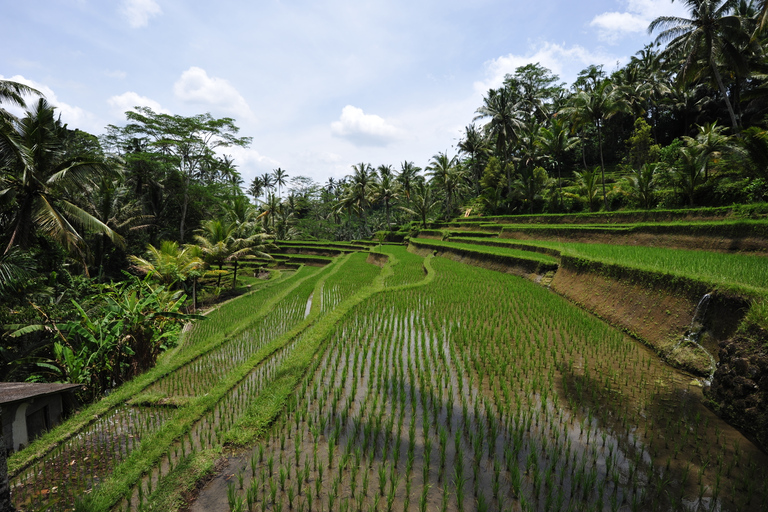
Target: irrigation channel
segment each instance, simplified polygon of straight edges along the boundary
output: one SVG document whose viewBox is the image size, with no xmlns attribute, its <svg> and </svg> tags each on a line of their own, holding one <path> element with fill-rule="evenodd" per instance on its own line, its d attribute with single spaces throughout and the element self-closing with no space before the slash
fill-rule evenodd
<svg viewBox="0 0 768 512">
<path fill-rule="evenodd" d="M 384 247 L 391 261 L 382 268 L 367 263 L 362 252 L 339 258 L 332 266 L 291 277 L 305 280 L 291 288 L 290 279 L 264 292 L 275 299 L 270 311 L 184 365 L 148 386 L 143 398 L 106 415 L 14 478 L 14 499 L 21 510 L 63 510 L 72 506 L 76 493 L 104 493 L 109 484 L 92 475 L 118 474 L 144 448 L 143 441 L 164 435 L 163 421 L 182 417 L 197 401 L 212 400 L 211 405 L 170 441 L 122 497 L 110 505 L 118 510 L 149 509 L 164 478 L 188 456 L 225 445 L 228 465 L 202 489 L 190 510 L 288 511 L 508 511 L 768 510 L 768 460 L 756 446 L 705 407 L 700 388 L 692 384 L 692 377 L 669 367 L 638 342 L 540 286 L 523 279 L 438 258 L 427 261 L 398 247 Z M 243 418 L 261 409 L 279 381 L 298 365 L 302 368 L 275 416 L 266 419 L 246 447 L 226 444 L 249 428 Z M 204 322 L 190 333 L 178 353 L 186 353 L 216 332 Z M 81 472 L 84 457 L 100 461 Z"/>
</svg>

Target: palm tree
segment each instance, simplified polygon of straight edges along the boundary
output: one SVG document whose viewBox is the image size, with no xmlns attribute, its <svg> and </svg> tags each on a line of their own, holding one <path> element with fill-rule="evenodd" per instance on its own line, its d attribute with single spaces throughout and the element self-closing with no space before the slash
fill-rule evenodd
<svg viewBox="0 0 768 512">
<path fill-rule="evenodd" d="M 723 60 L 736 67 L 741 67 L 743 62 L 735 42 L 744 38 L 740 17 L 730 14 L 737 5 L 739 0 L 681 0 L 690 10 L 690 18 L 671 16 L 657 17 L 648 27 L 649 34 L 661 30 L 656 39 L 657 44 L 668 43 L 662 55 L 670 60 L 679 57 L 683 60 L 677 77 L 681 84 L 700 80 L 707 70 L 711 73 L 725 102 L 734 132 L 738 130 L 738 122 L 719 70 Z"/>
<path fill-rule="evenodd" d="M 705 156 L 694 146 L 684 146 L 679 149 L 679 154 L 678 165 L 672 169 L 671 174 L 675 185 L 688 199 L 689 206 L 693 208 L 695 201 L 695 194 L 698 187 L 704 180 L 704 169 L 710 156 Z"/>
<path fill-rule="evenodd" d="M 421 221 L 422 227 L 426 227 L 427 223 L 427 216 L 437 203 L 437 200 L 432 192 L 431 188 L 422 181 L 417 181 L 413 188 L 412 200 L 408 207 L 403 206 L 399 207 L 404 211 L 410 214 L 418 217 Z"/>
<path fill-rule="evenodd" d="M 43 94 L 33 88 L 23 84 L 9 80 L 4 80 L 0 79 L 0 104 L 4 103 L 14 105 L 19 107 L 26 108 L 26 104 L 24 100 L 23 96 L 28 95 L 34 95 L 43 96 Z M 15 120 L 16 117 L 0 106 L 0 121 L 11 122 Z"/>
<path fill-rule="evenodd" d="M 494 142 L 495 150 L 501 161 L 503 169 L 507 169 L 509 159 L 511 143 L 517 138 L 519 133 L 524 127 L 524 122 L 516 117 L 516 104 L 512 93 L 505 87 L 498 89 L 491 89 L 483 100 L 484 105 L 477 109 L 477 115 L 473 120 L 484 119 L 489 119 L 488 123 L 483 127 L 486 136 Z M 508 193 L 511 195 L 511 176 L 508 172 Z"/>
<path fill-rule="evenodd" d="M 391 230 L 390 213 L 390 207 L 391 203 L 399 198 L 400 194 L 400 187 L 390 174 L 385 173 L 378 182 L 375 182 L 372 186 L 371 195 L 374 201 L 380 201 L 385 205 L 386 225 L 386 230 Z"/>
<path fill-rule="evenodd" d="M 570 129 L 567 125 L 566 121 L 561 117 L 557 117 L 552 120 L 550 127 L 541 126 L 537 142 L 545 156 L 556 169 L 558 182 L 558 198 L 562 210 L 562 187 L 561 168 L 567 153 L 571 151 L 578 143 L 578 138 L 570 135 Z"/>
<path fill-rule="evenodd" d="M 481 132 L 476 128 L 474 124 L 465 127 L 465 133 L 458 145 L 459 151 L 469 156 L 470 161 L 469 167 L 476 194 L 479 196 L 481 192 L 481 180 L 484 167 L 483 162 L 481 157 L 484 153 L 486 149 L 486 142 L 483 137 Z"/>
<path fill-rule="evenodd" d="M 69 199 L 70 194 L 86 192 L 94 179 L 112 170 L 107 163 L 92 156 L 84 157 L 67 155 L 63 143 L 66 127 L 54 118 L 54 108 L 41 98 L 25 117 L 12 125 L 5 123 L 3 127 L 4 136 L 0 138 L 0 167 L 3 171 L 0 181 L 0 195 L 14 202 L 14 210 L 8 228 L 9 241 L 3 253 L 15 246 L 25 249 L 31 245 L 34 232 L 38 230 L 56 240 L 67 249 L 80 257 L 87 273 L 86 258 L 88 248 L 76 225 L 88 231 L 103 233 L 120 246 L 123 242 L 122 237 L 97 218 L 87 212 Z"/>
<path fill-rule="evenodd" d="M 640 204 L 642 208 L 649 209 L 653 206 L 655 195 L 655 178 L 657 169 L 660 164 L 649 163 L 645 163 L 638 169 L 633 170 L 632 174 L 626 179 L 629 186 L 629 194 Z"/>
<path fill-rule="evenodd" d="M 261 233 L 244 238 L 239 237 L 237 232 L 238 226 L 234 223 L 223 222 L 214 218 L 203 223 L 194 238 L 201 250 L 203 257 L 208 263 L 218 265 L 219 271 L 217 278 L 217 289 L 220 285 L 224 262 L 234 262 L 234 270 L 232 288 L 236 286 L 237 273 L 239 260 L 248 255 L 255 255 L 267 258 L 272 258 L 263 251 L 268 247 L 265 241 L 269 238 Z"/>
<path fill-rule="evenodd" d="M 273 182 L 278 188 L 278 196 L 281 197 L 281 187 L 286 185 L 288 176 L 285 170 L 279 167 L 273 170 L 272 177 L 273 175 Z"/>
<path fill-rule="evenodd" d="M 87 196 L 89 201 L 86 206 L 88 212 L 115 232 L 120 233 L 142 230 L 148 228 L 153 220 L 153 215 L 144 215 L 140 202 L 129 200 L 131 192 L 125 184 L 123 175 L 119 171 L 101 175 L 89 188 Z M 104 260 L 107 250 L 106 235 L 102 233 L 97 233 L 98 242 L 95 248 L 94 266 L 98 271 L 99 280 L 103 278 L 104 272 Z"/>
<path fill-rule="evenodd" d="M 264 191 L 274 190 L 274 187 L 275 183 L 274 183 L 272 175 L 269 173 L 264 173 L 261 177 L 261 183 Z"/>
<path fill-rule="evenodd" d="M 614 86 L 610 80 L 605 79 L 597 81 L 593 89 L 580 89 L 571 97 L 571 105 L 565 108 L 564 112 L 572 115 L 575 122 L 582 125 L 591 123 L 597 130 L 604 208 L 608 210 L 607 196 L 605 186 L 605 167 L 603 153 L 603 129 L 605 121 L 620 112 L 629 112 L 629 106 L 622 96 L 620 89 Z"/>
<path fill-rule="evenodd" d="M 421 171 L 421 168 L 415 166 L 413 162 L 407 161 L 403 161 L 401 164 L 401 168 L 396 178 L 407 200 L 410 200 L 411 196 L 411 192 L 416 183 L 420 180 L 419 172 Z"/>
<path fill-rule="evenodd" d="M 724 151 L 730 149 L 731 145 L 731 138 L 723 133 L 725 127 L 717 126 L 717 121 L 701 126 L 697 125 L 697 133 L 695 138 L 687 137 L 683 137 L 683 140 L 690 146 L 694 147 L 699 153 L 703 161 L 704 169 L 703 168 L 705 182 L 709 177 L 709 165 L 712 160 L 720 157 Z"/>
<path fill-rule="evenodd" d="M 460 191 L 462 187 L 463 176 L 463 172 L 457 164 L 456 156 L 449 158 L 446 153 L 440 152 L 432 157 L 430 163 L 427 167 L 428 174 L 432 177 L 432 181 L 443 192 L 445 199 L 445 211 L 446 221 L 452 215 L 454 198 Z"/>
<path fill-rule="evenodd" d="M 265 226 L 266 227 L 268 222 L 271 223 L 272 229 L 274 229 L 276 218 L 282 206 L 279 197 L 272 193 L 268 193 L 266 200 L 262 202 L 263 213 L 259 216 L 264 218 Z"/>
<path fill-rule="evenodd" d="M 262 192 L 265 188 L 264 184 L 261 177 L 257 176 L 253 178 L 250 186 L 246 192 L 257 199 L 261 196 Z"/>
<path fill-rule="evenodd" d="M 239 195 L 232 198 L 226 203 L 223 206 L 225 217 L 227 221 L 235 224 L 237 235 L 242 238 L 246 238 L 258 232 L 260 228 L 258 227 L 257 220 L 259 214 L 257 207 L 252 204 L 245 195 Z"/>
<path fill-rule="evenodd" d="M 377 167 L 377 172 L 379 176 L 379 178 L 384 178 L 385 176 L 392 177 L 393 175 L 393 169 L 391 165 L 387 165 L 383 164 Z"/>
<path fill-rule="evenodd" d="M 145 258 L 132 255 L 128 257 L 135 270 L 142 274 L 147 275 L 161 283 L 170 287 L 184 282 L 196 272 L 202 269 L 204 264 L 199 247 L 192 245 L 185 245 L 180 247 L 176 241 L 163 241 L 159 248 L 148 244 Z"/>
<path fill-rule="evenodd" d="M 597 209 L 596 204 L 598 200 L 598 188 L 596 170 L 592 169 L 587 169 L 582 172 L 575 171 L 574 173 L 577 179 L 577 183 L 579 190 L 579 195 L 576 195 L 567 193 L 564 195 L 579 198 L 586 201 L 591 211 L 595 211 Z"/>
<path fill-rule="evenodd" d="M 370 194 L 372 186 L 375 184 L 377 176 L 375 171 L 369 163 L 360 163 L 352 166 L 353 170 L 347 190 L 347 198 L 354 206 L 360 216 L 363 226 L 364 232 L 366 228 L 366 212 L 370 204 Z"/>
</svg>

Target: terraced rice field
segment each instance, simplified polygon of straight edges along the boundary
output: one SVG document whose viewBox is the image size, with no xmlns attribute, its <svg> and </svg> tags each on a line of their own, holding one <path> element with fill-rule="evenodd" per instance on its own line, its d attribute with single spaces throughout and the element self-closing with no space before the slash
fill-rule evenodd
<svg viewBox="0 0 768 512">
<path fill-rule="evenodd" d="M 118 407 L 13 477 L 14 501 L 22 510 L 64 510 L 73 507 L 76 495 L 87 493 L 84 510 L 158 509 L 160 489 L 196 454 L 224 451 L 229 465 L 201 491 L 191 510 L 287 511 L 510 511 L 759 510 L 768 508 L 768 461 L 760 450 L 704 406 L 700 388 L 691 385 L 691 378 L 670 368 L 633 339 L 531 281 L 438 258 L 421 258 L 400 247 L 382 246 L 391 259 L 383 268 L 367 263 L 367 252 L 341 256 L 326 268 L 303 269 L 246 297 L 247 302 L 222 306 L 211 323 L 195 326 L 173 357 L 186 357 L 184 364 L 158 374 L 128 406 Z M 100 462 L 97 466 L 79 466 L 86 453 Z M 69 459 L 77 460 L 72 470 L 64 469 Z"/>
</svg>

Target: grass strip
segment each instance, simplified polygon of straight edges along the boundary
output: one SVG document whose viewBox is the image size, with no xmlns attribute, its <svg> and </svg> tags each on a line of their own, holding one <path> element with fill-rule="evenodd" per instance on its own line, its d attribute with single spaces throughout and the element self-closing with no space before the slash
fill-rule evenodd
<svg viewBox="0 0 768 512">
<path fill-rule="evenodd" d="M 765 217 L 768 212 L 768 203 L 719 207 L 711 207 L 676 209 L 628 210 L 609 212 L 589 212 L 565 214 L 508 215 L 481 217 L 472 217 L 457 219 L 448 224 L 457 223 L 468 224 L 474 222 L 518 223 L 543 223 L 548 224 L 563 223 L 627 223 L 665 221 L 680 219 L 752 218 Z"/>
<path fill-rule="evenodd" d="M 479 245 L 442 241 L 419 239 L 411 239 L 411 243 L 415 245 L 438 250 L 445 248 L 466 255 L 484 257 L 507 263 L 528 263 L 533 262 L 556 267 L 557 263 L 557 259 L 547 254 L 535 253 L 529 251 L 501 246 Z"/>
<path fill-rule="evenodd" d="M 186 506 L 188 497 L 192 495 L 199 483 L 214 474 L 217 460 L 222 456 L 221 449 L 212 449 L 191 453 L 179 461 L 169 474 L 159 480 L 157 489 L 150 495 L 141 510 L 154 510 L 163 511 L 178 510 Z"/>
</svg>

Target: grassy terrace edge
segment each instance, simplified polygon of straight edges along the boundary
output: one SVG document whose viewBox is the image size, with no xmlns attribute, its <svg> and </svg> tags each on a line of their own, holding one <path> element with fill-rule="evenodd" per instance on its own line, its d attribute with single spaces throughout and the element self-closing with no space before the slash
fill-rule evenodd
<svg viewBox="0 0 768 512">
<path fill-rule="evenodd" d="M 558 269 L 558 262 L 556 258 L 550 255 L 537 252 L 532 252 L 516 248 L 475 245 L 416 238 L 409 241 L 410 245 L 419 250 L 436 251 L 440 253 L 451 253 L 461 257 L 479 258 L 484 261 L 520 268 L 529 273 L 544 273 Z"/>
<path fill-rule="evenodd" d="M 507 241 L 499 239 L 456 237 L 455 240 L 468 244 L 481 246 L 506 247 L 519 250 L 541 252 L 560 259 L 561 264 L 579 271 L 590 271 L 616 278 L 630 276 L 638 282 L 649 282 L 669 289 L 679 285 L 689 289 L 713 289 L 743 296 L 750 299 L 759 299 L 768 297 L 768 290 L 746 284 L 704 279 L 698 276 L 671 271 L 666 272 L 638 263 L 612 261 L 580 253 L 578 247 L 568 247 L 567 243 L 531 240 L 519 241 Z M 713 257 L 728 257 L 733 255 L 716 256 L 720 253 L 712 253 Z M 752 258 L 759 258 L 762 256 L 748 256 Z M 658 249 L 668 251 L 674 249 Z"/>
<path fill-rule="evenodd" d="M 768 215 L 768 203 L 720 207 L 644 210 L 626 210 L 611 212 L 593 212 L 550 214 L 520 215 L 507 215 L 480 217 L 469 217 L 458 219 L 452 222 L 440 223 L 438 227 L 450 227 L 457 223 L 490 222 L 503 224 L 510 223 L 579 223 L 648 222 L 690 219 L 697 218 L 745 218 Z"/>
</svg>

